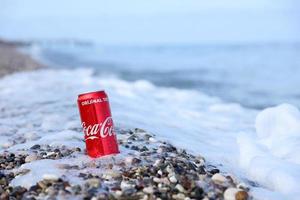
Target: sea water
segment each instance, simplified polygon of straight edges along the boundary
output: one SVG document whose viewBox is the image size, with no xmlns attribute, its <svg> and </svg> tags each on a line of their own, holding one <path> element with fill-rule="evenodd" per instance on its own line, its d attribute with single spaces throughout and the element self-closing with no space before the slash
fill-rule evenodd
<svg viewBox="0 0 300 200">
<path fill-rule="evenodd" d="M 221 97 L 224 101 L 237 103 L 247 107 L 259 109 L 285 102 L 294 104 L 300 107 L 300 96 L 297 87 L 300 83 L 300 43 L 270 43 L 203 45 L 179 45 L 117 46 L 109 46 L 86 43 L 79 45 L 75 43 L 60 42 L 43 45 L 39 49 L 39 55 L 53 66 L 76 67 L 85 67 L 93 68 L 97 74 L 103 74 L 107 76 L 116 76 L 127 81 L 147 80 L 159 86 L 172 87 L 184 89 L 191 89 L 203 92 L 211 96 Z"/>
</svg>

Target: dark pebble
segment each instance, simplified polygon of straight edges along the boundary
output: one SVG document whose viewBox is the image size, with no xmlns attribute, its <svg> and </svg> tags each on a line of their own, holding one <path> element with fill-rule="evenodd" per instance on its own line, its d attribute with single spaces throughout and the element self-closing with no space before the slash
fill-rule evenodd
<svg viewBox="0 0 300 200">
<path fill-rule="evenodd" d="M 3 178 L 5 178 L 5 174 L 1 172 L 0 173 L 0 179 Z"/>
<path fill-rule="evenodd" d="M 98 189 L 93 187 L 94 188 L 89 189 L 87 192 L 89 196 L 93 196 L 97 193 Z"/>
<path fill-rule="evenodd" d="M 29 192 L 30 191 L 36 192 L 41 189 L 39 185 L 37 184 L 32 186 L 29 188 Z"/>
<path fill-rule="evenodd" d="M 193 163 L 190 162 L 188 163 L 190 168 L 191 169 L 195 171 L 197 170 L 197 166 Z"/>
<path fill-rule="evenodd" d="M 206 174 L 205 167 L 204 166 L 200 166 L 197 171 L 199 174 Z"/>
<path fill-rule="evenodd" d="M 11 195 L 17 197 L 15 196 L 20 196 L 26 192 L 28 190 L 26 188 L 19 186 L 15 187 L 14 187 L 12 192 Z"/>
<path fill-rule="evenodd" d="M 141 160 L 137 158 L 133 158 L 132 160 L 132 164 L 137 164 L 141 163 Z"/>
<path fill-rule="evenodd" d="M 129 196 L 135 193 L 136 191 L 136 189 L 132 188 L 128 189 L 123 190 L 123 194 Z"/>
<path fill-rule="evenodd" d="M 36 144 L 34 145 L 29 149 L 37 150 L 35 149 L 40 149 L 41 146 L 38 144 Z"/>
<path fill-rule="evenodd" d="M 145 146 L 143 146 L 140 150 L 142 152 L 150 150 Z"/>
<path fill-rule="evenodd" d="M 71 187 L 73 188 L 72 189 L 75 194 L 76 195 L 80 194 L 81 190 L 82 190 L 80 185 L 75 185 Z"/>
<path fill-rule="evenodd" d="M 81 148 L 77 147 L 75 150 L 79 152 L 81 152 Z"/>
<path fill-rule="evenodd" d="M 78 176 L 82 178 L 84 178 L 88 175 L 84 173 L 79 173 L 79 175 Z"/>
<path fill-rule="evenodd" d="M 54 149 L 55 154 L 56 153 L 59 153 L 60 151 L 60 150 L 56 148 L 57 149 Z"/>
<path fill-rule="evenodd" d="M 220 172 L 220 170 L 215 168 L 216 169 L 213 169 L 209 171 L 211 174 L 215 174 Z"/>
<path fill-rule="evenodd" d="M 8 157 L 6 160 L 6 162 L 13 162 L 15 158 L 13 157 Z"/>
<path fill-rule="evenodd" d="M 195 187 L 191 193 L 191 197 L 197 199 L 202 199 L 203 197 L 203 193 L 204 193 L 202 188 L 196 187 L 196 189 Z"/>
<path fill-rule="evenodd" d="M 184 168 L 178 165 L 177 164 L 174 168 L 176 174 L 181 174 L 179 175 L 183 174 L 184 170 L 185 172 Z"/>
<path fill-rule="evenodd" d="M 133 145 L 132 147 L 131 145 L 131 149 L 134 150 L 138 151 L 140 149 L 138 147 Z"/>
</svg>

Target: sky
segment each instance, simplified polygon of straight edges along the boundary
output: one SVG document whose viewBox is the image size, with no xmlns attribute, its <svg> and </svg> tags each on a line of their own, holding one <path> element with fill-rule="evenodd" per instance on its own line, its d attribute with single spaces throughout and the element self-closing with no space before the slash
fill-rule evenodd
<svg viewBox="0 0 300 200">
<path fill-rule="evenodd" d="M 300 41 L 299 13 L 300 5 L 297 0 L 246 0 L 242 1 L 226 0 L 212 0 L 208 1 L 202 0 L 154 0 L 150 1 L 144 0 L 87 0 L 83 1 L 69 0 L 25 0 L 0 0 L 0 37 L 11 39 L 77 39 L 112 44 L 138 44 L 169 43 L 173 44 L 182 43 L 229 43 L 252 42 L 288 42 Z"/>
</svg>

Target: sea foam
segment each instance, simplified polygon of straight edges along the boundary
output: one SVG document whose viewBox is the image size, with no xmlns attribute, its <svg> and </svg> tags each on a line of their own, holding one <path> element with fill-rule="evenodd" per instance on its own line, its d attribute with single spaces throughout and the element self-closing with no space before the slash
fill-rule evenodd
<svg viewBox="0 0 300 200">
<path fill-rule="evenodd" d="M 250 179 L 256 181 L 262 185 L 280 193 L 287 195 L 286 198 L 293 199 L 297 199 L 300 194 L 300 185 L 299 187 L 300 173 L 300 111 L 295 107 L 288 104 L 283 104 L 278 106 L 266 109 L 262 111 L 257 115 L 255 123 L 256 131 L 256 135 L 252 136 L 248 134 L 240 134 L 237 139 L 240 151 L 240 157 L 239 161 L 240 165 L 247 173 Z"/>
</svg>

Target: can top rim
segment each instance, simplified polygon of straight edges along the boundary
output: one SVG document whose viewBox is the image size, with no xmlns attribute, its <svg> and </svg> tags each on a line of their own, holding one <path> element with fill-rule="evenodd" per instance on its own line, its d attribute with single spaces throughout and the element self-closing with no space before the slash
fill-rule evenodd
<svg viewBox="0 0 300 200">
<path fill-rule="evenodd" d="M 87 95 L 99 93 L 103 93 L 106 91 L 104 90 L 98 90 L 100 91 L 95 91 L 83 93 L 78 95 L 78 97 L 81 97 Z"/>
</svg>

